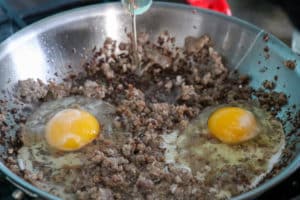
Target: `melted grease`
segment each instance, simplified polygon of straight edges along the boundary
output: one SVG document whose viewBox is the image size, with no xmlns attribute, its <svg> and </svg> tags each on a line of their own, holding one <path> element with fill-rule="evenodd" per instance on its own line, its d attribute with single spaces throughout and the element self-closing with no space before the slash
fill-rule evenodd
<svg viewBox="0 0 300 200">
<path fill-rule="evenodd" d="M 34 184 L 40 188 L 60 197 L 64 199 L 74 199 L 75 196 L 73 194 L 65 192 L 65 188 L 71 186 L 76 177 L 79 172 L 75 170 L 73 170 L 70 175 L 66 176 L 66 170 L 79 168 L 83 166 L 87 161 L 83 155 L 79 152 L 66 153 L 56 152 L 50 149 L 46 141 L 41 141 L 31 146 L 24 146 L 19 150 L 18 155 L 18 159 L 21 159 L 24 163 L 24 167 L 27 172 L 31 176 L 38 176 L 42 173 L 45 180 L 34 180 Z M 55 177 L 63 177 L 63 183 L 55 181 Z"/>
</svg>

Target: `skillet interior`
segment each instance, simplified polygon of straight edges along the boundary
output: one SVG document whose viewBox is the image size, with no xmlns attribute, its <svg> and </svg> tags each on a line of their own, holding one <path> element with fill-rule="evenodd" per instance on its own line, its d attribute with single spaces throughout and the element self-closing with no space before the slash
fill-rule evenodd
<svg viewBox="0 0 300 200">
<path fill-rule="evenodd" d="M 107 4 L 105 5 L 90 6 L 59 14 L 41 21 L 19 32 L 0 45 L 0 89 L 5 92 L 0 95 L 1 99 L 9 100 L 8 106 L 14 107 L 13 87 L 17 81 L 29 78 L 38 78 L 44 81 L 51 79 L 61 81 L 70 71 L 68 65 L 73 66 L 72 70 L 79 71 L 80 67 L 88 57 L 94 47 L 102 44 L 107 35 L 119 41 L 126 40 L 125 28 L 130 29 L 130 18 L 123 10 L 119 4 Z M 234 18 L 230 18 L 222 15 L 202 10 L 195 10 L 189 7 L 165 3 L 155 3 L 149 12 L 137 18 L 139 31 L 147 31 L 153 40 L 162 31 L 167 30 L 176 37 L 176 44 L 182 46 L 184 39 L 187 35 L 197 36 L 207 33 L 211 36 L 215 44 L 216 49 L 224 56 L 229 67 L 236 69 L 242 73 L 250 74 L 252 78 L 251 86 L 258 89 L 264 80 L 272 80 L 274 76 L 278 75 L 276 91 L 283 91 L 290 97 L 289 104 L 278 116 L 285 121 L 287 121 L 286 111 L 292 111 L 292 120 L 300 108 L 300 93 L 297 87 L 300 83 L 300 69 L 298 65 L 295 70 L 287 69 L 284 65 L 284 60 L 296 60 L 299 64 L 300 58 L 292 53 L 290 49 L 271 35 L 268 42 L 264 41 L 265 32 L 251 25 Z M 288 168 L 283 161 L 281 174 L 257 188 L 236 198 L 252 198 L 275 184 L 294 171 L 299 164 L 300 156 L 300 147 L 298 143 L 290 156 Z M 43 196 L 52 197 L 33 188 L 18 178 L 17 183 Z M 289 148 L 299 141 L 299 134 L 294 134 L 288 138 Z M 284 130 L 289 134 L 294 128 L 292 124 L 287 122 Z M 8 137 L 14 137 L 15 123 L 12 119 L 10 123 L 14 126 L 9 131 Z M 264 49 L 268 45 L 270 57 L 267 60 Z M 1 165 L 5 173 L 11 178 L 16 179 Z M 5 149 L 5 145 L 0 145 L 1 152 Z M 57 72 L 58 76 L 53 75 Z"/>
</svg>

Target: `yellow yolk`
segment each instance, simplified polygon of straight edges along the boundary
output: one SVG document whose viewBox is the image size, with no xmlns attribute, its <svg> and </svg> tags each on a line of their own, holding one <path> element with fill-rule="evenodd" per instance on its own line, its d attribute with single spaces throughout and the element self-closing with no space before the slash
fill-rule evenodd
<svg viewBox="0 0 300 200">
<path fill-rule="evenodd" d="M 66 109 L 59 112 L 54 116 L 50 119 L 46 126 L 46 140 L 50 146 L 59 150 L 68 151 L 72 151 L 77 150 L 81 148 L 94 140 L 98 135 L 100 131 L 100 126 L 97 120 L 94 116 L 87 112 L 79 109 Z"/>
<path fill-rule="evenodd" d="M 219 109 L 212 113 L 208 120 L 208 128 L 210 133 L 217 138 L 223 142 L 229 144 L 235 144 L 243 142 L 251 139 L 257 135 L 259 131 L 259 127 L 255 117 L 250 111 L 241 108 L 235 107 L 224 107 Z"/>
</svg>

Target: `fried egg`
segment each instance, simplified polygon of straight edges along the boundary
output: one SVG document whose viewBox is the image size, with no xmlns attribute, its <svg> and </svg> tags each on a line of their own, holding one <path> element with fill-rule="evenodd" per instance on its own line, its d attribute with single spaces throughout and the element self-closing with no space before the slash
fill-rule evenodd
<svg viewBox="0 0 300 200">
<path fill-rule="evenodd" d="M 177 130 L 170 134 L 163 134 L 163 146 L 166 150 L 165 155 L 166 162 L 180 168 L 184 168 L 192 172 L 197 178 L 200 181 L 207 185 L 215 194 L 216 198 L 229 198 L 242 192 L 249 190 L 259 184 L 266 175 L 272 170 L 274 166 L 279 160 L 285 145 L 285 138 L 282 124 L 268 113 L 259 107 L 245 103 L 231 105 L 221 105 L 208 108 L 203 111 L 196 120 L 191 123 L 183 132 Z"/>
<path fill-rule="evenodd" d="M 260 131 L 260 126 L 257 121 L 253 113 L 243 108 L 237 107 L 230 107 L 227 106 L 217 109 L 209 116 L 208 121 L 208 128 L 209 132 L 217 138 L 224 143 L 235 144 L 247 141 L 255 137 Z"/>
<path fill-rule="evenodd" d="M 54 116 L 50 119 L 46 126 L 45 131 L 46 140 L 50 146 L 55 148 L 59 150 L 68 151 L 72 151 L 80 149 L 95 139 L 99 135 L 100 127 L 98 120 L 94 116 L 88 112 L 81 109 L 77 109 L 71 108 L 73 109 L 65 109 L 59 112 Z"/>
<path fill-rule="evenodd" d="M 49 172 L 46 174 L 44 173 L 43 176 L 48 176 L 47 181 L 34 181 L 40 188 L 52 193 L 65 199 L 72 199 L 73 195 L 64 191 L 67 185 L 68 187 L 77 175 L 73 174 L 66 175 L 64 169 L 69 168 L 78 168 L 89 162 L 86 158 L 83 149 L 96 139 L 112 133 L 112 123 L 115 111 L 115 107 L 106 102 L 99 100 L 82 97 L 69 97 L 42 104 L 28 119 L 22 130 L 22 139 L 24 146 L 18 151 L 18 160 L 24 164 L 24 169 L 31 175 L 39 176 L 39 172 Z M 56 183 L 50 178 L 61 174 L 64 178 L 64 183 Z"/>
</svg>

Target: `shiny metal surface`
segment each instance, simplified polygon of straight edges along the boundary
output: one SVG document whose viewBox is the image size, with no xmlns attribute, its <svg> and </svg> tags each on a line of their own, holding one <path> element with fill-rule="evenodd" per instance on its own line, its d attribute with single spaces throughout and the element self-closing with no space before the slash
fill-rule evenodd
<svg viewBox="0 0 300 200">
<path fill-rule="evenodd" d="M 0 45 L 0 89 L 10 91 L 17 81 L 29 78 L 38 78 L 44 81 L 51 79 L 59 81 L 70 71 L 69 65 L 73 66 L 73 70 L 79 71 L 84 61 L 89 58 L 91 50 L 96 46 L 101 46 L 107 35 L 119 41 L 126 40 L 125 28 L 130 30 L 130 16 L 125 12 L 120 4 L 103 4 L 94 6 L 89 6 L 59 14 L 45 19 L 28 27 L 12 36 Z M 263 41 L 264 31 L 237 19 L 208 11 L 191 8 L 186 6 L 166 3 L 155 3 L 145 15 L 138 16 L 138 31 L 147 31 L 153 40 L 161 32 L 167 30 L 176 37 L 177 45 L 183 45 L 184 38 L 189 35 L 197 36 L 207 33 L 213 38 L 216 48 L 224 57 L 230 67 L 252 76 L 252 87 L 259 88 L 264 80 L 272 80 L 275 75 L 279 75 L 276 90 L 285 92 L 291 96 L 287 108 L 296 105 L 296 110 L 300 109 L 300 93 L 298 88 L 300 83 L 300 65 L 293 72 L 282 65 L 286 59 L 296 60 L 300 64 L 300 59 L 288 47 L 272 36 L 268 42 Z M 296 170 L 300 165 L 300 146 L 296 146 L 296 155 L 293 160 L 279 175 L 256 188 L 235 198 L 236 199 L 252 199 L 279 182 Z M 52 199 L 56 198 L 32 186 L 11 172 L 0 161 L 0 170 L 9 178 L 21 187 L 33 192 L 44 198 Z M 270 58 L 266 60 L 264 49 L 268 45 Z M 286 118 L 284 111 L 278 117 Z M 286 127 L 286 133 L 292 128 L 291 125 Z M 277 66 L 281 67 L 277 71 Z M 55 76 L 56 71 L 59 76 Z"/>
</svg>

